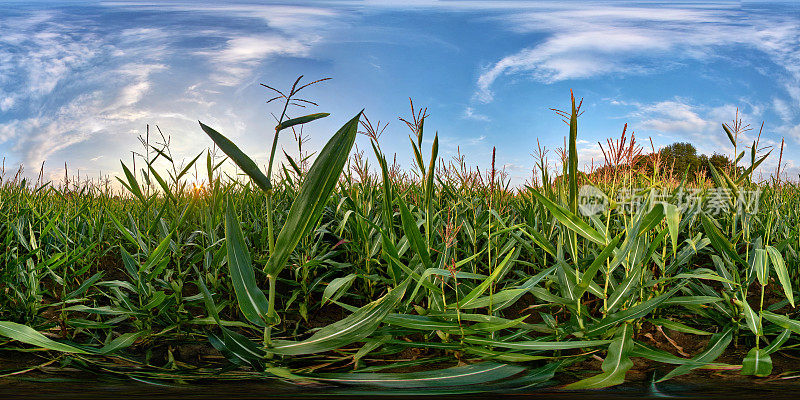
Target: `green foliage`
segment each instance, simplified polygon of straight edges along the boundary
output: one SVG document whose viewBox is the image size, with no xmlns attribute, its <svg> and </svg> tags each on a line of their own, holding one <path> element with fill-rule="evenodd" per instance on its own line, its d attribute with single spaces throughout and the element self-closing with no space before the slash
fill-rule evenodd
<svg viewBox="0 0 800 400">
<path fill-rule="evenodd" d="M 569 121 L 569 144 L 558 180 L 542 169 L 540 183 L 512 191 L 506 177 L 440 159 L 438 135 L 423 149 L 424 109 L 409 124 L 413 172 L 402 171 L 385 157 L 375 134 L 369 136 L 378 165 L 373 171 L 361 153 L 351 154 L 362 113 L 344 124 L 315 157 L 285 150 L 286 162 L 274 159 L 278 134 L 323 117 L 325 113 L 279 118 L 265 174 L 249 156 L 213 128 L 200 126 L 227 158 L 206 152 L 205 177 L 190 179 L 200 155 L 187 163 L 176 162 L 166 140 L 147 145 L 135 164 L 124 164 L 119 189 L 87 184 L 34 184 L 20 179 L 0 180 L 0 283 L 0 333 L 3 350 L 35 350 L 90 369 L 157 380 L 270 378 L 386 388 L 405 388 L 427 393 L 465 393 L 535 387 L 574 363 L 595 355 L 603 359 L 601 370 L 567 386 L 571 389 L 591 389 L 621 384 L 637 357 L 676 365 L 661 381 L 707 366 L 737 368 L 715 362 L 734 342 L 751 351 L 741 361 L 741 374 L 764 376 L 772 373 L 771 354 L 796 350 L 800 326 L 793 312 L 800 248 L 800 192 L 794 184 L 771 185 L 753 182 L 752 174 L 765 156 L 754 153 L 737 168 L 716 155 L 704 162 L 689 144 L 675 144 L 661 154 L 700 173 L 707 164 L 710 180 L 658 181 L 629 168 L 616 170 L 606 179 L 578 171 L 578 109 L 573 100 Z M 691 340 L 710 339 L 704 352 L 688 356 L 645 346 L 647 327 L 679 332 Z M 689 188 L 705 203 L 718 188 L 729 190 L 729 213 L 677 206 L 676 199 Z M 579 187 L 589 180 L 610 200 L 608 209 L 587 217 L 578 208 Z M 221 357 L 198 360 L 181 359 L 179 348 L 188 341 L 215 349 Z M 622 189 L 646 199 L 641 209 L 627 210 L 613 199 Z M 380 371 L 421 367 L 425 371 L 397 374 Z M 285 98 L 288 102 L 302 87 L 297 82 Z M 761 194 L 751 205 L 747 196 L 756 190 Z M 250 179 L 235 178 L 241 169 Z"/>
</svg>

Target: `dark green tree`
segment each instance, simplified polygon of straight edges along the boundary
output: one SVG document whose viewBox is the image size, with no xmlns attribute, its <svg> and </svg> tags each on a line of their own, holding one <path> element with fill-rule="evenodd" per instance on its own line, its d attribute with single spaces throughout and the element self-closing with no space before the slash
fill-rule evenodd
<svg viewBox="0 0 800 400">
<path fill-rule="evenodd" d="M 697 172 L 700 165 L 701 165 L 700 158 L 698 157 L 696 148 L 691 144 L 687 142 L 678 142 L 661 149 L 662 165 L 667 169 L 673 168 L 673 173 L 680 177 L 688 168 L 688 176 L 692 176 Z"/>
</svg>

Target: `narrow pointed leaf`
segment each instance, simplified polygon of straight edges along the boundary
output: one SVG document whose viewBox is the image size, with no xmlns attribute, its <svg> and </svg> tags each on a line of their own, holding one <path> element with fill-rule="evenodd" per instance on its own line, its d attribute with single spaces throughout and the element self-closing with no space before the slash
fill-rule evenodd
<svg viewBox="0 0 800 400">
<path fill-rule="evenodd" d="M 264 174 L 253 160 L 243 152 L 232 142 L 227 138 L 212 128 L 198 121 L 203 130 L 216 144 L 223 152 L 227 155 L 253 180 L 256 185 L 264 191 L 271 191 L 271 184 L 269 178 Z"/>
<path fill-rule="evenodd" d="M 8 321 L 0 321 L 0 335 L 20 342 L 50 350 L 69 353 L 88 354 L 89 352 L 63 343 L 57 342 L 48 338 L 39 332 L 28 326 Z"/>
<path fill-rule="evenodd" d="M 309 170 L 301 188 L 290 209 L 285 223 L 276 240 L 274 251 L 270 256 L 267 263 L 266 272 L 276 277 L 285 266 L 288 259 L 301 239 L 311 231 L 319 219 L 331 193 L 337 183 L 352 148 L 357 132 L 358 123 L 361 112 L 342 127 L 326 144 Z"/>
<path fill-rule="evenodd" d="M 310 122 L 319 119 L 326 117 L 330 115 L 329 113 L 316 113 L 304 116 L 287 120 L 276 126 L 276 130 L 280 131 L 289 127 Z"/>
<path fill-rule="evenodd" d="M 678 366 L 663 377 L 657 381 L 660 382 L 685 374 L 698 367 L 712 362 L 718 358 L 727 348 L 733 337 L 733 328 L 729 328 L 724 331 L 713 335 L 710 340 L 708 345 L 702 353 L 691 359 L 692 363 Z"/>
<path fill-rule="evenodd" d="M 793 308 L 795 305 L 793 291 L 791 284 L 791 279 L 787 267 L 781 254 L 777 249 L 771 246 L 766 246 L 766 250 L 772 265 L 773 265 L 777 276 L 785 294 Z"/>
<path fill-rule="evenodd" d="M 225 219 L 225 232 L 228 266 L 239 307 L 246 319 L 257 326 L 264 327 L 277 321 L 275 316 L 268 316 L 269 304 L 266 297 L 257 285 L 251 260 L 238 219 L 234 210 L 232 201 L 227 201 Z"/>
<path fill-rule="evenodd" d="M 629 354 L 633 347 L 633 342 L 632 337 L 633 329 L 630 325 L 626 323 L 616 335 L 616 337 L 609 346 L 609 350 L 602 364 L 602 373 L 571 384 L 566 386 L 566 389 L 578 390 L 579 389 L 599 389 L 624 383 L 626 372 L 634 365 L 629 356 Z"/>
<path fill-rule="evenodd" d="M 573 213 L 557 204 L 534 189 L 531 188 L 530 191 L 553 215 L 557 220 L 569 229 L 581 235 L 581 236 L 598 244 L 605 245 L 607 239 L 583 220 Z"/>
<path fill-rule="evenodd" d="M 363 340 L 374 332 L 383 320 L 400 302 L 409 284 L 410 278 L 402 283 L 381 298 L 368 304 L 342 320 L 324 327 L 318 331 L 307 340 L 297 342 L 278 340 L 273 341 L 274 346 L 268 350 L 276 354 L 289 355 L 295 355 L 319 353 L 336 349 Z"/>
</svg>

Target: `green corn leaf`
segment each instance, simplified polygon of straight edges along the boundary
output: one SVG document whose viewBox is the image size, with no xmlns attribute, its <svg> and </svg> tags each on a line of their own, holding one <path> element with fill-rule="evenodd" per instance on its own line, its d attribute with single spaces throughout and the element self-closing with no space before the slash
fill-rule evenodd
<svg viewBox="0 0 800 400">
<path fill-rule="evenodd" d="M 462 309 L 471 308 L 485 308 L 490 307 L 495 311 L 500 311 L 514 304 L 526 293 L 530 292 L 538 283 L 552 274 L 558 266 L 554 266 L 545 270 L 530 278 L 524 283 L 518 287 L 511 289 L 506 289 L 493 294 L 492 296 L 486 296 L 480 297 L 470 302 L 468 306 L 461 306 Z"/>
<path fill-rule="evenodd" d="M 557 251 L 551 242 L 544 237 L 544 235 L 532 227 L 528 227 L 529 231 L 525 229 L 519 230 L 524 234 L 530 238 L 546 252 L 551 256 L 555 257 Z"/>
<path fill-rule="evenodd" d="M 4 336 L 17 341 L 31 345 L 51 350 L 68 353 L 89 354 L 89 352 L 63 343 L 57 342 L 48 338 L 39 332 L 28 326 L 8 321 L 0 321 L 0 336 Z"/>
<path fill-rule="evenodd" d="M 431 268 L 424 271 L 421 276 L 420 280 L 417 284 L 410 297 L 414 299 L 419 291 L 430 276 L 451 277 L 458 279 L 477 279 L 484 280 L 488 277 L 486 275 L 469 273 L 460 271 L 451 272 L 450 270 L 437 268 Z M 474 255 L 469 258 L 474 258 L 478 255 Z"/>
<path fill-rule="evenodd" d="M 678 208 L 675 204 L 668 204 L 663 207 L 665 214 L 673 251 L 674 256 L 677 252 L 678 237 L 678 233 L 681 217 L 680 212 Z"/>
<path fill-rule="evenodd" d="M 794 308 L 795 306 L 793 291 L 791 284 L 791 279 L 787 267 L 781 254 L 777 249 L 771 246 L 766 246 L 767 253 L 777 275 L 786 297 Z"/>
<path fill-rule="evenodd" d="M 792 332 L 790 329 L 786 329 L 772 341 L 769 346 L 765 347 L 764 350 L 768 355 L 780 350 L 781 346 L 790 338 Z"/>
<path fill-rule="evenodd" d="M 580 283 L 576 286 L 575 298 L 581 298 L 589 287 L 598 271 L 603 267 L 606 261 L 613 253 L 622 237 L 622 233 L 612 240 L 594 260 L 582 275 Z"/>
<path fill-rule="evenodd" d="M 465 347 L 464 351 L 471 354 L 475 354 L 485 360 L 492 360 L 505 362 L 518 363 L 537 361 L 547 359 L 551 359 L 555 357 L 536 355 L 532 355 L 508 351 L 497 351 L 491 350 L 481 347 Z"/>
<path fill-rule="evenodd" d="M 125 186 L 128 190 L 143 202 L 146 202 L 145 198 L 137 181 L 134 175 L 123 162 L 119 161 L 122 167 L 125 175 L 128 182 L 126 184 L 120 180 Z"/>
<path fill-rule="evenodd" d="M 319 119 L 326 117 L 330 115 L 329 113 L 315 113 L 312 114 L 287 120 L 276 126 L 276 130 L 279 131 L 296 125 L 303 124 Z"/>
<path fill-rule="evenodd" d="M 727 328 L 725 331 L 712 335 L 708 345 L 703 352 L 692 359 L 692 363 L 678 366 L 656 382 L 662 382 L 675 377 L 685 374 L 698 367 L 712 362 L 718 358 L 723 353 L 730 343 L 733 337 L 733 328 Z"/>
<path fill-rule="evenodd" d="M 409 210 L 401 196 L 397 196 L 397 201 L 400 210 L 403 229 L 410 244 L 413 249 L 420 257 L 426 269 L 434 268 L 433 266 L 428 248 L 423 237 L 418 228 L 414 217 Z"/>
<path fill-rule="evenodd" d="M 770 151 L 752 164 L 751 166 L 744 170 L 740 176 L 736 179 L 736 184 L 741 184 L 747 177 L 751 175 L 754 170 L 772 153 Z M 753 147 L 754 150 L 757 147 Z"/>
<path fill-rule="evenodd" d="M 462 308 L 466 308 L 489 288 L 492 283 L 498 280 L 507 272 L 507 268 L 510 267 L 510 261 L 516 253 L 515 249 L 511 249 L 501 263 L 497 266 L 495 268 L 491 275 L 477 286 L 469 293 L 458 302 L 458 307 Z"/>
<path fill-rule="evenodd" d="M 632 333 L 633 335 L 633 329 L 630 324 L 625 324 L 617 333 L 615 338 L 609 346 L 608 353 L 602 364 L 602 373 L 568 385 L 564 388 L 572 390 L 593 389 L 604 388 L 624 383 L 626 372 L 633 366 L 633 362 L 628 355 L 633 347 Z"/>
<path fill-rule="evenodd" d="M 557 220 L 571 230 L 581 235 L 581 236 L 598 244 L 606 245 L 606 238 L 584 221 L 573 213 L 566 209 L 558 205 L 531 187 L 530 192 L 550 211 Z"/>
<path fill-rule="evenodd" d="M 736 146 L 736 141 L 733 134 L 727 124 L 723 123 L 722 126 L 729 140 L 733 146 Z"/>
<path fill-rule="evenodd" d="M 691 327 L 682 323 L 676 321 L 665 319 L 656 318 L 649 321 L 654 325 L 662 326 L 668 329 L 679 332 L 684 333 L 696 335 L 712 335 L 712 333 Z"/>
<path fill-rule="evenodd" d="M 578 211 L 578 165 L 577 140 L 577 123 L 578 115 L 574 95 L 571 98 L 571 111 L 569 137 L 568 171 L 569 175 L 569 195 L 570 207 L 569 209 L 572 214 L 577 215 Z"/>
<path fill-rule="evenodd" d="M 711 241 L 712 246 L 721 253 L 725 254 L 735 261 L 739 262 L 741 266 L 750 267 L 739 255 L 735 250 L 733 246 L 722 234 L 716 226 L 712 219 L 702 212 L 701 217 L 703 227 L 706 234 Z"/>
<path fill-rule="evenodd" d="M 768 284 L 769 266 L 769 261 L 766 250 L 762 249 L 755 249 L 754 252 L 753 263 L 752 267 L 756 274 L 757 279 L 762 286 L 766 286 Z"/>
<path fill-rule="evenodd" d="M 576 349 L 596 347 L 612 343 L 608 340 L 567 341 L 521 341 L 507 342 L 488 339 L 470 337 L 466 337 L 462 340 L 467 343 L 481 345 L 521 350 L 538 351 Z"/>
<path fill-rule="evenodd" d="M 198 121 L 204 132 L 215 142 L 217 146 L 237 164 L 256 184 L 260 188 L 264 191 L 271 191 L 271 184 L 269 178 L 264 174 L 253 160 L 243 152 L 232 142 L 227 138 L 212 128 Z"/>
<path fill-rule="evenodd" d="M 770 356 L 764 349 L 752 348 L 747 354 L 742 363 L 741 375 L 752 375 L 762 377 L 770 375 L 773 367 L 772 361 Z"/>
<path fill-rule="evenodd" d="M 238 219 L 234 210 L 232 201 L 226 201 L 225 228 L 225 237 L 228 260 L 228 267 L 239 307 L 246 319 L 255 325 L 263 327 L 277 323 L 277 315 L 268 315 L 269 305 L 266 297 L 257 285 L 251 260 Z"/>
<path fill-rule="evenodd" d="M 380 151 L 374 142 L 371 142 L 374 153 L 379 162 L 381 168 L 383 195 L 383 204 L 382 211 L 384 222 L 384 226 L 390 233 L 389 237 L 394 237 L 394 230 L 392 214 L 392 201 L 394 197 L 392 189 L 392 183 L 389 174 L 387 162 L 385 156 Z M 397 282 L 396 278 L 395 285 Z"/>
<path fill-rule="evenodd" d="M 785 329 L 791 330 L 793 333 L 800 334 L 800 322 L 789 318 L 788 316 L 776 314 L 768 311 L 763 311 L 762 314 L 764 318 L 777 325 Z"/>
<path fill-rule="evenodd" d="M 693 366 L 697 368 L 710 368 L 722 366 L 726 366 L 729 364 L 715 363 L 700 363 L 696 362 L 692 359 L 688 359 L 676 356 L 663 350 L 653 348 L 638 342 L 634 342 L 634 348 L 631 350 L 630 357 L 640 357 L 661 363 L 677 365 L 686 365 Z"/>
<path fill-rule="evenodd" d="M 429 332 L 438 330 L 442 332 L 460 334 L 463 332 L 468 333 L 476 333 L 473 329 L 461 326 L 457 323 L 450 322 L 428 316 L 400 314 L 389 314 L 382 321 L 388 325 Z"/>
<path fill-rule="evenodd" d="M 277 237 L 275 244 L 274 252 L 270 254 L 265 272 L 274 277 L 284 268 L 289 257 L 303 237 L 313 229 L 322 213 L 329 197 L 337 183 L 354 143 L 361 111 L 356 116 L 344 125 L 326 144 L 309 170 L 301 188 L 290 209 L 284 225 Z"/>
<path fill-rule="evenodd" d="M 166 196 L 175 203 L 177 203 L 177 199 L 174 195 L 170 189 L 168 185 L 152 166 L 152 165 L 148 163 L 148 167 L 151 175 L 154 177 Z"/>
<path fill-rule="evenodd" d="M 174 177 L 174 181 L 176 182 L 180 181 L 180 179 L 188 173 L 202 154 L 202 152 L 196 156 L 188 163 L 184 166 L 182 170 Z"/>
<path fill-rule="evenodd" d="M 346 276 L 334 279 L 327 285 L 323 293 L 322 300 L 321 304 L 324 305 L 326 302 L 338 300 L 351 285 L 357 276 L 356 274 L 350 274 Z"/>
<path fill-rule="evenodd" d="M 602 333 L 608 329 L 622 321 L 639 318 L 645 316 L 676 293 L 683 286 L 679 285 L 672 289 L 668 292 L 638 304 L 625 310 L 607 316 L 596 323 L 588 327 L 586 333 L 590 335 L 594 335 Z"/>
<path fill-rule="evenodd" d="M 525 367 L 489 362 L 483 362 L 475 364 L 432 371 L 425 371 L 405 373 L 336 373 L 318 374 L 306 377 L 319 381 L 343 384 L 398 388 L 398 389 L 443 387 L 471 385 L 478 385 L 507 379 L 525 371 Z"/>
<path fill-rule="evenodd" d="M 433 194 L 434 188 L 434 179 L 435 165 L 438 154 L 439 143 L 438 138 L 438 133 L 436 133 L 434 139 L 432 146 L 431 152 L 431 156 L 425 178 L 426 178 L 425 189 L 425 203 L 428 208 L 429 213 L 432 209 L 431 201 Z"/>
<path fill-rule="evenodd" d="M 128 333 L 125 333 L 114 339 L 106 345 L 97 351 L 101 354 L 112 354 L 118 351 L 129 347 L 135 343 L 140 337 L 144 336 L 144 332 L 132 332 Z"/>
<path fill-rule="evenodd" d="M 302 171 L 298 164 L 294 161 L 295 160 L 284 151 L 284 154 L 287 160 L 294 171 L 297 175 L 298 177 L 302 176 Z M 287 177 L 288 179 L 288 175 L 287 173 Z"/>
<path fill-rule="evenodd" d="M 400 302 L 410 282 L 409 278 L 381 298 L 368 304 L 342 320 L 324 327 L 318 331 L 307 340 L 297 342 L 278 340 L 273 341 L 274 346 L 268 350 L 273 353 L 285 355 L 295 355 L 319 353 L 336 349 L 363 340 L 374 332 L 383 320 Z"/>
<path fill-rule="evenodd" d="M 746 300 L 740 302 L 743 308 L 746 321 L 748 327 L 755 335 L 759 336 L 763 335 L 761 319 L 755 312 L 751 307 Z"/>
<path fill-rule="evenodd" d="M 631 271 L 629 271 L 628 276 L 614 291 L 609 298 L 607 302 L 608 311 L 615 311 L 617 307 L 622 305 L 624 300 L 630 298 L 627 295 L 639 285 L 641 275 L 642 275 L 644 268 L 643 264 L 640 263 L 633 267 Z"/>
</svg>

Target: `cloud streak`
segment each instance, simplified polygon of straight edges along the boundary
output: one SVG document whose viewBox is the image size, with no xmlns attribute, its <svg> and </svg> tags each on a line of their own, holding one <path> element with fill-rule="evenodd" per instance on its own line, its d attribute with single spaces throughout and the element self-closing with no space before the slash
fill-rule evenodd
<svg viewBox="0 0 800 400">
<path fill-rule="evenodd" d="M 761 51 L 784 69 L 788 81 L 784 86 L 794 100 L 800 99 L 800 91 L 796 84 L 800 79 L 800 30 L 796 18 L 723 7 L 707 8 L 678 4 L 634 7 L 610 5 L 545 12 L 539 11 L 504 15 L 496 18 L 506 24 L 507 29 L 523 34 L 538 34 L 544 37 L 540 42 L 509 55 L 487 66 L 477 79 L 475 99 L 485 103 L 494 99 L 493 87 L 501 77 L 520 74 L 543 83 L 551 83 L 571 79 L 583 79 L 609 75 L 620 76 L 651 73 L 678 65 L 688 60 L 705 61 L 721 56 L 718 51 L 734 46 L 744 46 Z"/>
</svg>

